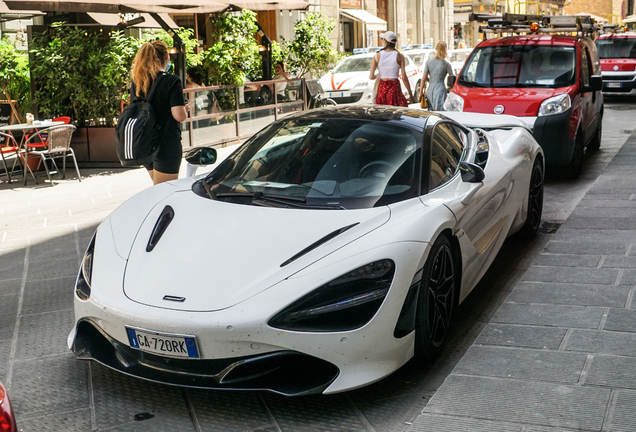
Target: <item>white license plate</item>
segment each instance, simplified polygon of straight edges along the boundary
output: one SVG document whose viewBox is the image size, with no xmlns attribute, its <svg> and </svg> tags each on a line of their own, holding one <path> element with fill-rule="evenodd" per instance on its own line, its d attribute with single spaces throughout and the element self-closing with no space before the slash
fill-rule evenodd
<svg viewBox="0 0 636 432">
<path fill-rule="evenodd" d="M 127 334 L 129 339 L 130 346 L 143 351 L 166 356 L 194 358 L 199 358 L 195 336 L 185 335 L 170 334 L 126 327 Z"/>
<path fill-rule="evenodd" d="M 618 83 L 608 82 L 607 85 L 608 88 L 620 88 L 622 87 L 622 83 Z"/>
<path fill-rule="evenodd" d="M 328 95 L 329 98 L 337 98 L 348 97 L 350 93 L 346 92 L 329 92 Z"/>
</svg>

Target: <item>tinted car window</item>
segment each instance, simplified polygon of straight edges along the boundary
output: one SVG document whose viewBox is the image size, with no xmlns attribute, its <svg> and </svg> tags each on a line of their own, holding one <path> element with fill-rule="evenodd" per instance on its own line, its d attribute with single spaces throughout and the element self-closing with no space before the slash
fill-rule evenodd
<svg viewBox="0 0 636 432">
<path fill-rule="evenodd" d="M 590 77 L 589 56 L 586 48 L 582 48 L 581 68 L 582 84 L 585 86 L 589 86 L 590 82 Z"/>
<path fill-rule="evenodd" d="M 342 119 L 314 119 L 310 120 L 290 120 L 278 122 L 258 134 L 216 168 L 203 182 L 210 198 L 241 204 L 263 205 L 263 201 L 270 196 L 275 199 L 267 204 L 297 208 L 368 208 L 391 203 L 418 196 L 421 175 L 421 133 L 386 122 Z"/>
<path fill-rule="evenodd" d="M 530 87 L 558 88 L 573 85 L 576 78 L 576 57 L 574 47 L 566 46 L 553 46 L 541 45 L 537 46 L 519 45 L 507 45 L 476 48 L 459 76 L 458 81 L 461 85 L 477 87 L 505 87 L 509 88 Z"/>
<path fill-rule="evenodd" d="M 431 163 L 429 185 L 430 190 L 437 188 L 450 180 L 456 173 L 463 155 L 464 145 L 461 138 L 467 139 L 465 133 L 455 126 L 448 123 L 441 123 L 436 125 L 433 131 L 431 154 Z"/>
</svg>

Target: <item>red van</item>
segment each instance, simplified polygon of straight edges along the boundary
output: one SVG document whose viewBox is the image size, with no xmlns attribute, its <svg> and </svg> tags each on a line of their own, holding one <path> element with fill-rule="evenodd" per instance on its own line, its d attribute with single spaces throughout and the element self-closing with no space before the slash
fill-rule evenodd
<svg viewBox="0 0 636 432">
<path fill-rule="evenodd" d="M 636 94 L 636 33 L 614 33 L 600 35 L 595 42 L 600 60 L 604 94 L 613 95 L 631 95 Z"/>
<path fill-rule="evenodd" d="M 474 50 L 466 62 L 447 98 L 444 109 L 448 111 L 460 111 L 515 115 L 525 122 L 544 151 L 547 166 L 558 169 L 568 177 L 576 177 L 580 174 L 585 148 L 597 150 L 601 143 L 603 104 L 601 71 L 596 47 L 589 37 L 534 33 L 521 36 L 500 37 L 483 40 Z"/>
</svg>

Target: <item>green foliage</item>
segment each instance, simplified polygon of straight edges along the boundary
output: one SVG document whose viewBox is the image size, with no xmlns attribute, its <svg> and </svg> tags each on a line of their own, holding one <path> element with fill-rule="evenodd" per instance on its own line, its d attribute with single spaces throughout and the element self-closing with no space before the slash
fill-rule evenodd
<svg viewBox="0 0 636 432">
<path fill-rule="evenodd" d="M 28 57 L 26 54 L 16 50 L 15 46 L 5 37 L 0 42 L 0 99 L 6 99 L 5 89 L 11 99 L 17 101 L 17 108 L 23 118 L 25 113 L 30 110 L 31 101 L 30 80 Z"/>
<path fill-rule="evenodd" d="M 37 86 L 36 97 L 40 113 L 47 117 L 70 115 L 82 126 L 87 121 L 92 124 L 103 123 L 112 124 L 113 118 L 118 116 L 121 101 L 127 99 L 127 88 L 131 64 L 139 44 L 134 38 L 126 36 L 121 32 L 115 32 L 109 37 L 105 33 L 89 31 L 56 23 L 51 26 L 52 36 L 48 31 L 38 35 L 34 35 L 31 52 L 33 57 L 32 74 Z"/>
<path fill-rule="evenodd" d="M 262 75 L 262 62 L 259 53 L 259 47 L 254 36 L 257 30 L 256 19 L 256 12 L 245 9 L 238 13 L 229 13 L 217 15 L 210 18 L 214 27 L 212 34 L 212 40 L 218 41 L 203 53 L 203 65 L 209 72 L 210 84 L 216 84 L 223 85 L 227 84 L 242 85 L 247 75 L 253 80 L 259 79 Z"/>
<path fill-rule="evenodd" d="M 318 76 L 331 69 L 338 57 L 338 53 L 332 48 L 332 44 L 329 39 L 329 35 L 335 28 L 335 22 L 331 19 L 321 13 L 308 13 L 305 19 L 297 22 L 294 28 L 295 34 L 295 38 L 290 41 L 283 40 L 283 44 L 288 56 L 288 68 L 291 73 L 300 78 L 309 72 L 313 75 Z"/>
<path fill-rule="evenodd" d="M 203 53 L 196 53 L 198 44 L 198 40 L 194 37 L 194 29 L 184 28 L 175 29 L 176 34 L 183 40 L 185 46 L 186 56 L 186 68 L 201 66 L 203 57 Z M 146 29 L 142 34 L 142 39 L 139 44 L 140 47 L 142 43 L 155 40 L 161 40 L 169 47 L 174 47 L 173 39 L 164 29 Z M 174 72 L 173 68 L 170 72 Z"/>
</svg>

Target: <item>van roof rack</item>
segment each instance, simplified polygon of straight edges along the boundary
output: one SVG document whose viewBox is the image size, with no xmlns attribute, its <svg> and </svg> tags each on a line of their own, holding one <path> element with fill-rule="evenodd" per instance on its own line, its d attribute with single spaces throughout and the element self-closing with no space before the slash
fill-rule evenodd
<svg viewBox="0 0 636 432">
<path fill-rule="evenodd" d="M 546 15 L 518 14 L 504 13 L 499 15 L 471 13 L 469 16 L 469 21 L 485 22 L 486 26 L 480 26 L 479 31 L 485 34 L 500 34 L 504 33 L 523 34 L 570 34 L 575 33 L 581 36 L 590 37 L 595 37 L 599 30 L 593 18 L 587 15 Z"/>
</svg>

